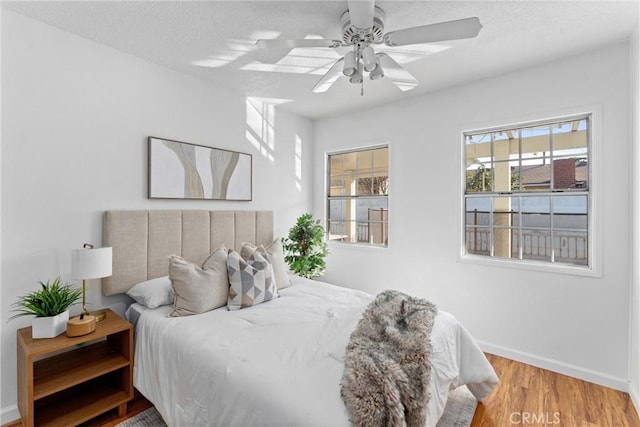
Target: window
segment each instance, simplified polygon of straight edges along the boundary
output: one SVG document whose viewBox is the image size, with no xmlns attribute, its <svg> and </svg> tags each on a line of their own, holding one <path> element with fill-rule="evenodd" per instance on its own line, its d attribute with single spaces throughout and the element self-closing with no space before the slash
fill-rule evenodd
<svg viewBox="0 0 640 427">
<path fill-rule="evenodd" d="M 380 246 L 388 246 L 388 240 L 389 150 L 388 145 L 328 154 L 327 227 L 329 240 Z"/>
<path fill-rule="evenodd" d="M 536 123 L 464 133 L 464 152 L 466 164 L 464 202 L 465 253 L 475 256 L 589 267 L 590 211 L 590 115 L 582 115 Z"/>
</svg>

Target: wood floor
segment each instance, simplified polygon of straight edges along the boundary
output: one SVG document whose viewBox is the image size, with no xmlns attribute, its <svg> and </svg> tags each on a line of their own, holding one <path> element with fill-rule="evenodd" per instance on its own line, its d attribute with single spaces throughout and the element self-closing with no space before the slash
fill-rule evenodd
<svg viewBox="0 0 640 427">
<path fill-rule="evenodd" d="M 640 420 L 628 394 L 504 358 L 486 354 L 500 379 L 500 383 L 486 401 L 479 405 L 472 421 L 472 427 L 533 426 L 620 427 L 640 427 Z"/>
<path fill-rule="evenodd" d="M 640 427 L 640 420 L 628 394 L 514 361 L 493 355 L 486 354 L 500 379 L 500 383 L 489 398 L 479 405 L 472 421 L 472 427 L 493 427 L 514 426 L 531 427 L 535 426 L 618 427 Z M 117 411 L 113 410 L 81 426 L 84 427 L 112 427 L 148 408 L 152 405 L 142 396 L 136 393 L 136 397 L 128 406 L 128 414 L 123 418 L 118 418 Z M 20 421 L 5 426 L 21 426 Z"/>
</svg>

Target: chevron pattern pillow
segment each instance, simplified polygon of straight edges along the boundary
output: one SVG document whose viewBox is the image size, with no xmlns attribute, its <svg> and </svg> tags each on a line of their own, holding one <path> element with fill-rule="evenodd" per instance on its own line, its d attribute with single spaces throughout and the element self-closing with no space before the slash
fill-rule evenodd
<svg viewBox="0 0 640 427">
<path fill-rule="evenodd" d="M 228 310 L 236 310 L 252 306 L 276 298 L 278 294 L 272 265 L 257 251 L 247 258 L 243 258 L 239 253 L 231 250 L 228 255 L 227 260 L 227 264 L 228 276 L 230 285 L 227 306 Z"/>
</svg>

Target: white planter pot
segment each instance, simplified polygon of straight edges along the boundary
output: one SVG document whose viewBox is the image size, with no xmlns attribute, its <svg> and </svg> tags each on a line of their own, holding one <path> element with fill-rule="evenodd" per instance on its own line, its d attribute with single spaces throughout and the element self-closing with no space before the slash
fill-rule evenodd
<svg viewBox="0 0 640 427">
<path fill-rule="evenodd" d="M 33 319 L 32 326 L 32 339 L 53 338 L 65 332 L 69 318 L 69 312 L 68 310 L 58 315 L 49 317 L 37 317 Z"/>
</svg>

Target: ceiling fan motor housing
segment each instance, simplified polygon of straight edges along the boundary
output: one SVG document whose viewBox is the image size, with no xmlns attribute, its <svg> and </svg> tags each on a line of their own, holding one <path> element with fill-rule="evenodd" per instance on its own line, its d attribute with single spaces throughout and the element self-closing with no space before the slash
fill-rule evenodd
<svg viewBox="0 0 640 427">
<path fill-rule="evenodd" d="M 342 31 L 343 41 L 345 45 L 352 45 L 360 42 L 377 43 L 382 43 L 384 32 L 384 23 L 386 16 L 385 12 L 375 5 L 374 12 L 373 26 L 371 28 L 363 29 L 358 29 L 351 23 L 351 19 L 348 10 L 343 13 L 341 18 L 342 26 Z"/>
</svg>

